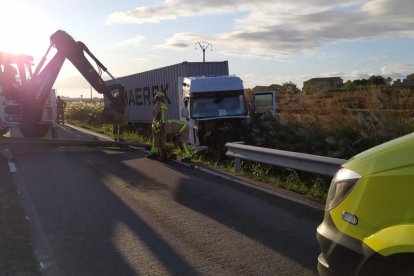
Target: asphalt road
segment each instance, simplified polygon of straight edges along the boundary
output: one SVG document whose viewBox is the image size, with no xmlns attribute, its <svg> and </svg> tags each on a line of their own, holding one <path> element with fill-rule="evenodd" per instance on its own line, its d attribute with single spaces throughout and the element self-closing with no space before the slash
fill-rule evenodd
<svg viewBox="0 0 414 276">
<path fill-rule="evenodd" d="M 316 226 L 322 221 L 322 212 L 300 204 L 242 187 L 230 181 L 175 163 L 163 163 L 145 158 L 145 153 L 140 151 L 86 147 L 39 148 L 21 146 L 12 150 L 15 157 L 16 172 L 13 179 L 20 188 L 31 226 L 36 256 L 42 260 L 42 274 L 79 275 L 315 275 L 317 258 L 319 250 L 315 237 Z M 64 138 L 80 138 L 84 137 L 66 129 L 59 129 L 59 137 Z"/>
</svg>

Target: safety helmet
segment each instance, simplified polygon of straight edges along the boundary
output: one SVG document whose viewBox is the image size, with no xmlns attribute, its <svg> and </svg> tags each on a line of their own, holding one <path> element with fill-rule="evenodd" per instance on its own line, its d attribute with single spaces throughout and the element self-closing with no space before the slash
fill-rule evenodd
<svg viewBox="0 0 414 276">
<path fill-rule="evenodd" d="M 157 99 L 166 97 L 164 96 L 166 95 L 162 92 L 157 92 L 155 95 L 156 100 Z"/>
</svg>

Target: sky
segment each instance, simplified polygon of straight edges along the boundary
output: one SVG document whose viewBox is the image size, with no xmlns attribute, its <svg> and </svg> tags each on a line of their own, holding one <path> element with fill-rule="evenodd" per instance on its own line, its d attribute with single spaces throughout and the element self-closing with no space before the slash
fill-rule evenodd
<svg viewBox="0 0 414 276">
<path fill-rule="evenodd" d="M 91 51 L 108 69 L 113 76 L 120 77 L 186 61 L 193 62 L 203 60 L 203 53 L 197 42 L 208 42 L 205 57 L 206 61 L 229 61 L 230 74 L 241 76 L 246 89 L 259 85 L 282 84 L 291 81 L 301 88 L 304 81 L 316 77 L 328 77 L 337 76 L 347 80 L 366 78 L 372 75 L 380 75 L 394 79 L 403 78 L 414 72 L 414 6 L 411 0 L 256 0 L 252 1 L 236 0 L 155 0 L 140 1 L 124 0 L 120 1 L 76 0 L 0 0 L 0 51 L 32 55 L 36 65 L 45 53 L 49 45 L 49 38 L 57 29 L 65 30 L 77 40 L 85 43 Z M 64 65 L 54 86 L 58 95 L 73 97 L 91 97 L 91 87 L 68 60 Z M 92 91 L 93 96 L 100 96 L 96 91 Z M 53 50 L 47 60 L 54 55 Z M 103 78 L 108 79 L 104 72 Z"/>
</svg>

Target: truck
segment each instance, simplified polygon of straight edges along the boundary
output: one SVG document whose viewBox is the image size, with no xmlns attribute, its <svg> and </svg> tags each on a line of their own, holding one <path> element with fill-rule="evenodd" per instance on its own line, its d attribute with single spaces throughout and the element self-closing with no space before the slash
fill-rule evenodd
<svg viewBox="0 0 414 276">
<path fill-rule="evenodd" d="M 95 57 L 84 43 L 75 40 L 63 30 L 59 30 L 50 36 L 50 44 L 44 56 L 33 71 L 33 56 L 27 55 L 0 52 L 0 136 L 4 135 L 13 127 L 17 127 L 24 137 L 39 138 L 44 137 L 54 125 L 54 119 L 49 105 L 55 103 L 52 88 L 66 59 L 70 61 L 97 92 L 104 94 L 108 101 L 104 114 L 108 121 L 122 125 L 127 122 L 123 114 L 124 104 L 123 97 L 124 89 L 108 71 L 106 67 Z M 107 72 L 114 82 L 107 86 L 101 76 L 102 71 Z M 57 51 L 46 65 L 47 57 L 52 48 Z M 98 72 L 85 56 L 86 53 L 97 65 Z"/>
<path fill-rule="evenodd" d="M 224 142 L 241 140 L 249 121 L 249 116 L 245 98 L 243 82 L 239 76 L 229 75 L 228 62 L 223 60 L 218 62 L 184 62 L 144 72 L 117 78 L 117 81 L 126 89 L 127 103 L 124 115 L 128 118 L 128 123 L 144 131 L 149 131 L 152 121 L 152 112 L 154 95 L 159 91 L 166 95 L 166 103 L 168 104 L 167 119 L 187 120 L 189 125 L 189 143 L 194 147 L 200 149 L 208 147 L 224 146 Z M 187 109 L 188 117 L 184 116 L 183 109 Z M 112 81 L 108 81 L 108 85 L 112 85 Z"/>
</svg>

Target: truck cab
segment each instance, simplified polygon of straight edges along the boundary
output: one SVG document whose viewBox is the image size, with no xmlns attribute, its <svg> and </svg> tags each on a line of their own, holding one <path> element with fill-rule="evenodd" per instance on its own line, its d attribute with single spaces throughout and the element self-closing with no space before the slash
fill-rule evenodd
<svg viewBox="0 0 414 276">
<path fill-rule="evenodd" d="M 244 92 L 243 82 L 238 76 L 218 76 L 188 77 L 184 78 L 179 83 L 184 101 L 180 102 L 180 111 L 184 108 L 188 109 L 188 117 L 181 116 L 181 120 L 188 120 L 189 124 L 189 128 L 190 144 L 197 146 L 218 146 L 229 141 L 240 141 L 243 135 L 243 131 L 247 126 L 249 117 Z M 186 107 L 183 102 L 189 103 Z"/>
<path fill-rule="evenodd" d="M 40 120 L 37 124 L 32 126 L 22 125 L 22 114 L 24 111 L 22 107 L 22 102 L 26 99 L 28 91 L 32 87 L 30 82 L 33 78 L 32 68 L 33 62 L 33 57 L 28 55 L 19 55 L 2 52 L 0 52 L 0 136 L 4 135 L 14 127 L 20 128 L 20 132 L 25 136 L 32 137 L 42 137 L 52 128 L 52 136 L 54 136 L 54 128 L 56 125 L 56 97 L 53 89 L 48 93 L 47 98 L 42 108 Z"/>
</svg>

